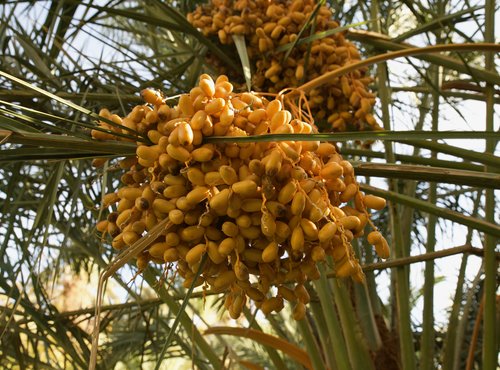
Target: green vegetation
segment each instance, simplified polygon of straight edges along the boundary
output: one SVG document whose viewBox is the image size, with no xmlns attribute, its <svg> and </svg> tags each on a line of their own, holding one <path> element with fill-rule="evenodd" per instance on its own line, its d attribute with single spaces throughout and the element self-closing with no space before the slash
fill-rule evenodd
<svg viewBox="0 0 500 370">
<path fill-rule="evenodd" d="M 228 368 L 351 369 L 495 369 L 498 347 L 498 264 L 500 161 L 497 148 L 499 91 L 498 52 L 494 32 L 498 6 L 494 0 L 480 1 L 436 0 L 427 2 L 366 0 L 329 2 L 341 26 L 352 25 L 345 36 L 358 46 L 375 81 L 369 87 L 378 95 L 374 113 L 385 131 L 325 134 L 321 139 L 337 140 L 343 157 L 353 163 L 362 191 L 389 199 L 389 206 L 372 218 L 391 244 L 391 259 L 381 262 L 365 240 L 353 246 L 365 269 L 366 286 L 336 277 L 329 264 L 323 266 L 321 278 L 307 286 L 311 299 L 305 320 L 294 322 L 289 308 L 266 318 L 252 305 L 237 322 L 222 313 L 223 296 L 185 288 L 153 264 L 139 276 L 133 262 L 109 273 L 100 308 L 100 330 L 96 369 L 176 368 Z M 248 55 L 241 39 L 234 45 L 220 45 L 216 38 L 204 36 L 185 19 L 199 1 L 94 1 L 9 1 L 0 5 L 0 311 L 0 368 L 84 369 L 89 367 L 99 276 L 118 254 L 100 238 L 94 227 L 102 215 L 99 206 L 105 194 L 118 188 L 121 173 L 112 160 L 135 152 L 135 144 L 123 141 L 97 142 L 89 136 L 102 107 L 124 117 L 134 105 L 143 103 L 138 92 L 147 87 L 161 89 L 171 102 L 195 85 L 201 72 L 217 76 L 219 67 L 206 59 L 215 56 L 242 85 L 249 81 Z M 304 31 L 297 44 L 306 44 L 320 37 Z M 91 167 L 93 158 L 110 158 L 102 168 Z M 372 146 L 363 146 L 363 140 L 377 140 Z M 135 138 L 137 133 L 130 131 L 121 136 Z"/>
</svg>

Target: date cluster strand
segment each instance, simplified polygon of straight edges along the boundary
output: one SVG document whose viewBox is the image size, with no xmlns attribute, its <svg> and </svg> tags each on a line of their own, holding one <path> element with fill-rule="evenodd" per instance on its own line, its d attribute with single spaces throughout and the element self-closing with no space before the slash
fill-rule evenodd
<svg viewBox="0 0 500 370">
<path fill-rule="evenodd" d="M 325 5 L 320 5 L 315 16 L 311 17 L 317 5 L 314 0 L 287 0 L 283 1 L 271 0 L 212 0 L 207 3 L 199 5 L 192 13 L 188 14 L 188 20 L 206 36 L 213 36 L 223 45 L 233 44 L 233 35 L 244 35 L 249 58 L 253 71 L 252 88 L 258 91 L 276 93 L 284 89 L 298 87 L 307 81 L 350 64 L 359 62 L 361 57 L 357 47 L 344 37 L 344 32 L 324 34 L 339 27 L 339 23 L 333 19 L 332 9 Z M 382 130 L 372 113 L 376 95 L 369 90 L 368 85 L 374 80 L 366 74 L 368 69 L 364 68 L 333 79 L 329 83 L 311 90 L 307 96 L 315 121 L 323 130 L 330 131 Z M 209 54 L 210 64 L 221 73 L 229 73 L 221 61 Z M 299 33 L 305 27 L 306 31 L 301 36 L 301 40 L 314 34 L 317 38 L 309 42 L 298 42 Z M 296 41 L 289 55 L 287 49 L 279 49 Z"/>
<path fill-rule="evenodd" d="M 385 199 L 360 193 L 351 164 L 342 158 L 333 143 L 314 141 L 251 142 L 245 143 L 225 142 L 205 143 L 204 138 L 214 136 L 239 137 L 268 134 L 316 133 L 314 122 L 307 122 L 295 106 L 288 109 L 282 95 L 264 96 L 258 93 L 235 93 L 227 77 L 221 74 L 215 81 L 205 73 L 189 94 L 181 95 L 176 106 L 168 106 L 160 92 L 148 89 L 141 91 L 146 104 L 137 106 L 124 118 L 103 109 L 100 114 L 117 125 L 101 121 L 98 126 L 109 131 L 92 130 L 92 137 L 102 140 L 132 140 L 112 133 L 128 133 L 130 128 L 148 136 L 153 145 L 137 142 L 136 156 L 121 159 L 118 164 L 123 171 L 120 188 L 104 196 L 103 206 L 108 217 L 98 223 L 97 228 L 117 251 L 131 246 L 162 220 L 168 219 L 170 227 L 137 257 L 137 265 L 140 271 L 150 263 L 163 264 L 165 269 L 181 277 L 185 287 L 203 284 L 207 289 L 225 294 L 225 306 L 232 318 L 238 318 L 249 298 L 265 315 L 282 310 L 285 300 L 293 304 L 293 317 L 298 320 L 304 318 L 309 297 L 304 282 L 320 278 L 318 266 L 331 256 L 337 276 L 363 281 L 364 275 L 351 245 L 352 240 L 363 236 L 367 223 L 371 229 L 367 239 L 382 259 L 390 255 L 387 242 L 370 220 L 368 208 L 379 210 L 385 206 Z M 200 275 L 195 275 L 205 253 L 208 257 Z"/>
</svg>

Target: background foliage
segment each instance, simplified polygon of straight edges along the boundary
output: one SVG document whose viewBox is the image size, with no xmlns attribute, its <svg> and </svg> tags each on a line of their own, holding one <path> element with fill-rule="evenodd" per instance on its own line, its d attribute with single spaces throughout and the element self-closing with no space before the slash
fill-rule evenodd
<svg viewBox="0 0 500 370">
<path fill-rule="evenodd" d="M 496 149 L 498 126 L 499 78 L 493 53 L 484 53 L 479 46 L 476 52 L 423 55 L 379 64 L 370 71 L 377 78 L 372 88 L 378 92 L 377 115 L 387 130 L 431 131 L 458 130 L 490 132 L 488 140 L 446 140 L 438 134 L 431 140 L 415 140 L 408 133 L 363 149 L 354 142 L 342 143 L 342 154 L 354 163 L 367 192 L 378 192 L 370 184 L 387 190 L 380 193 L 392 201 L 390 207 L 374 220 L 392 240 L 395 267 L 377 263 L 369 247 L 357 245 L 360 258 L 368 266 L 366 287 L 325 277 L 310 286 L 313 298 L 306 322 L 289 322 L 289 309 L 266 319 L 253 309 L 237 323 L 220 314 L 220 298 L 193 293 L 182 315 L 178 313 L 184 292 L 183 287 L 156 284 L 161 271 L 149 268 L 143 277 L 134 277 L 136 269 L 132 264 L 118 271 L 108 283 L 102 315 L 98 369 L 196 365 L 201 368 L 266 366 L 270 368 L 301 368 L 296 347 L 285 351 L 276 339 L 262 346 L 263 335 L 233 332 L 236 336 L 200 335 L 206 328 L 227 325 L 250 328 L 277 336 L 307 351 L 313 368 L 448 369 L 474 368 L 493 369 L 497 362 L 495 330 L 497 270 L 498 207 L 493 189 L 498 189 L 500 163 Z M 140 100 L 138 93 L 144 87 L 161 88 L 169 97 L 190 90 L 201 72 L 216 73 L 203 57 L 208 52 L 219 54 L 236 73 L 242 71 L 236 51 L 206 38 L 186 22 L 185 14 L 197 4 L 192 1 L 11 1 L 0 4 L 0 201 L 0 365 L 5 368 L 88 368 L 97 276 L 116 253 L 94 233 L 102 195 L 118 185 L 119 173 L 111 162 L 102 171 L 91 167 L 91 157 L 118 156 L 131 150 L 123 145 L 98 144 L 89 140 L 89 130 L 94 124 L 94 116 L 103 105 L 123 116 Z M 367 57 L 408 47 L 469 42 L 494 42 L 494 15 L 499 13 L 493 1 L 385 1 L 331 1 L 340 25 L 369 21 L 347 33 Z M 177 316 L 181 323 L 168 347 L 164 343 Z M 457 252 L 460 257 L 434 260 L 438 256 Z M 34 88 L 54 94 L 51 98 Z"/>
</svg>

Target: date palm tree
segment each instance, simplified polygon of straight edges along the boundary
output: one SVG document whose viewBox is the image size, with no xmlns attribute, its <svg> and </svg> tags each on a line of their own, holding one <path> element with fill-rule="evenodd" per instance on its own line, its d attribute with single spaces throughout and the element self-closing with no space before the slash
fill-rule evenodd
<svg viewBox="0 0 500 370">
<path fill-rule="evenodd" d="M 341 26 L 348 26 L 346 36 L 359 47 L 375 80 L 370 87 L 379 96 L 374 110 L 385 131 L 336 135 L 342 155 L 353 163 L 363 191 L 386 198 L 390 206 L 372 218 L 391 242 L 392 258 L 381 263 L 365 241 L 353 245 L 366 273 L 366 285 L 338 278 L 326 264 L 319 279 L 307 286 L 312 299 L 305 319 L 293 323 L 289 309 L 265 318 L 255 306 L 249 306 L 237 322 L 222 312 L 223 296 L 184 288 L 180 282 L 152 265 L 140 274 L 132 262 L 109 274 L 102 301 L 96 301 L 98 276 L 118 254 L 96 234 L 95 224 L 103 217 L 100 207 L 104 194 L 119 187 L 121 172 L 112 160 L 135 153 L 134 143 L 96 141 L 90 135 L 102 107 L 123 116 L 142 100 L 138 92 L 147 87 L 161 89 L 168 98 L 191 90 L 202 73 L 220 73 L 207 54 L 219 58 L 225 69 L 244 82 L 248 63 L 241 49 L 222 44 L 191 26 L 186 17 L 200 1 L 64 1 L 11 1 L 0 4 L 0 280 L 0 365 L 5 368 L 88 369 L 93 345 L 92 328 L 97 319 L 94 306 L 99 303 L 97 369 L 183 368 L 372 369 L 493 369 L 497 363 L 498 327 L 497 275 L 499 224 L 498 198 L 500 162 L 497 151 L 499 90 L 498 57 L 494 31 L 498 5 L 493 1 L 336 1 L 329 4 Z M 96 169 L 91 162 L 102 157 L 105 166 Z M 357 145 L 366 139 L 377 141 L 369 147 Z"/>
</svg>

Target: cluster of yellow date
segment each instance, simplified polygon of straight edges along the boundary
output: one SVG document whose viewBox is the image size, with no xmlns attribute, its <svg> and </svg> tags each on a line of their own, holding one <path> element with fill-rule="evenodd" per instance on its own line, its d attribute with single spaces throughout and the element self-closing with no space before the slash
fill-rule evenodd
<svg viewBox="0 0 500 370">
<path fill-rule="evenodd" d="M 279 94 L 269 100 L 257 93 L 236 93 L 225 75 L 214 80 L 209 75 L 202 75 L 198 85 L 179 98 L 178 105 L 169 107 L 159 92 L 144 89 L 142 95 L 147 104 L 137 106 L 123 119 L 104 110 L 100 113 L 118 125 L 101 122 L 100 127 L 115 130 L 107 133 L 92 130 L 93 138 L 122 140 L 113 133 L 125 133 L 134 130 L 146 136 L 151 143 L 137 142 L 136 156 L 123 159 L 119 165 L 125 171 L 121 178 L 122 187 L 104 196 L 103 206 L 112 212 L 96 226 L 99 231 L 112 238 L 111 245 L 118 250 L 131 246 L 162 220 L 169 219 L 165 231 L 143 252 L 137 256 L 137 264 L 141 270 L 150 262 L 164 264 L 183 278 L 186 288 L 192 284 L 204 255 L 206 260 L 195 283 L 226 294 L 225 306 L 233 318 L 238 318 L 249 298 L 266 314 L 281 310 L 286 300 L 294 304 L 293 317 L 300 320 L 304 317 L 309 296 L 303 283 L 320 277 L 318 265 L 331 256 L 337 276 L 363 280 L 363 273 L 350 243 L 355 238 L 363 236 L 367 222 L 374 228 L 366 208 L 381 209 L 385 206 L 385 199 L 360 193 L 351 163 L 342 158 L 332 143 L 312 141 L 250 142 L 241 143 L 231 142 L 207 143 L 206 139 L 214 136 L 241 137 L 274 133 L 289 134 L 314 132 L 314 126 L 287 110 Z M 380 257 L 387 258 L 389 253 L 387 242 L 377 230 L 369 234 L 368 239 Z"/>
<path fill-rule="evenodd" d="M 188 16 L 188 20 L 207 36 L 216 35 L 222 44 L 229 44 L 233 42 L 232 35 L 244 35 L 249 56 L 253 69 L 253 88 L 259 91 L 278 92 L 283 89 L 300 86 L 305 82 L 342 67 L 360 61 L 360 55 L 355 45 L 345 39 L 344 34 L 340 32 L 320 37 L 311 42 L 297 43 L 285 60 L 286 50 L 276 51 L 280 48 L 297 40 L 299 33 L 308 21 L 316 6 L 316 0 L 288 0 L 284 1 L 268 0 L 212 0 L 208 3 L 200 5 Z M 370 129 L 377 130 L 381 128 L 371 112 L 375 103 L 375 95 L 366 87 L 372 82 L 372 78 L 366 75 L 366 69 L 360 69 L 333 79 L 326 84 L 309 92 L 307 97 L 316 123 L 322 128 L 329 127 L 335 131 L 358 130 Z M 338 28 L 339 24 L 332 19 L 332 10 L 323 4 L 311 22 L 315 35 Z M 230 72 L 223 69 L 222 64 L 215 61 L 214 66 L 224 73 Z M 301 38 L 311 35 L 309 27 Z"/>
</svg>

